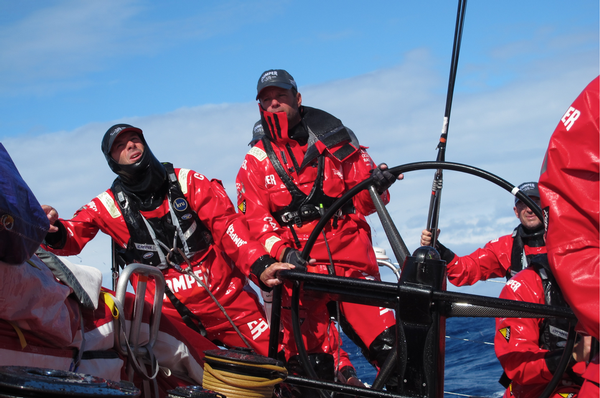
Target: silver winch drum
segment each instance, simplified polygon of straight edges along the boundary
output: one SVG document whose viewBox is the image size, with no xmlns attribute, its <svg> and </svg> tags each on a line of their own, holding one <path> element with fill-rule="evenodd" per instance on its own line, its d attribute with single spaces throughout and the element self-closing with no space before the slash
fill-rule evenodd
<svg viewBox="0 0 600 398">
<path fill-rule="evenodd" d="M 222 394 L 213 391 L 207 390 L 199 386 L 187 386 L 185 387 L 178 387 L 173 390 L 167 390 L 168 398 L 226 398 L 226 396 Z"/>
<path fill-rule="evenodd" d="M 94 376 L 60 370 L 18 366 L 0 366 L 0 397 L 5 398 L 74 397 L 91 397 L 95 398 L 108 397 L 139 397 L 141 393 L 132 383 L 110 381 Z"/>
</svg>

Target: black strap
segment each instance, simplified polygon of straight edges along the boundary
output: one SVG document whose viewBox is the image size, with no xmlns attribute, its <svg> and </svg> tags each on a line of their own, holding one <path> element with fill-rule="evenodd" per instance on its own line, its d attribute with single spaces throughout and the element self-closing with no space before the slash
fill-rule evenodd
<svg viewBox="0 0 600 398">
<path fill-rule="evenodd" d="M 67 266 L 54 254 L 45 250 L 40 246 L 35 253 L 40 259 L 51 271 L 55 277 L 73 290 L 73 294 L 76 296 L 78 301 L 87 309 L 95 309 L 94 303 L 86 291 L 81 285 L 75 276 Z"/>
<path fill-rule="evenodd" d="M 182 318 L 182 319 L 186 325 L 195 331 L 199 333 L 204 337 L 206 337 L 207 333 L 205 328 L 199 318 L 187 307 L 177 298 L 167 285 L 165 285 L 165 293 Z"/>
<path fill-rule="evenodd" d="M 512 381 L 507 375 L 506 372 L 503 372 L 503 373 L 498 381 L 504 388 L 508 388 L 510 385 Z"/>
</svg>

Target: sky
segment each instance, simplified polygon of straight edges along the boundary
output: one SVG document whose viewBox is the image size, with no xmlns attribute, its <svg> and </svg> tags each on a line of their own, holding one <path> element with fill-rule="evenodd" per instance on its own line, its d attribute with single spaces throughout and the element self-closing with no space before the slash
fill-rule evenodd
<svg viewBox="0 0 600 398">
<path fill-rule="evenodd" d="M 69 218 L 76 210 L 109 187 L 114 177 L 100 151 L 100 140 L 107 129 L 115 123 L 129 123 L 141 128 L 152 151 L 158 158 L 223 181 L 231 200 L 235 201 L 235 177 L 247 150 L 254 123 L 259 117 L 255 96 L 258 77 L 267 69 L 284 68 L 296 79 L 305 105 L 321 108 L 335 115 L 352 129 L 377 163 L 385 162 L 391 166 L 436 159 L 445 106 L 457 4 L 453 1 L 404 2 L 394 1 L 227 1 L 193 1 L 161 2 L 126 0 L 94 2 L 51 0 L 43 2 L 0 2 L 0 139 L 40 203 L 55 206 L 62 218 Z M 549 137 L 570 103 L 599 72 L 599 13 L 597 0 L 563 1 L 472 1 L 468 3 L 451 112 L 446 160 L 478 167 L 515 184 L 537 180 Z M 440 213 L 441 243 L 463 256 L 499 236 L 510 233 L 518 223 L 513 212 L 513 197 L 495 185 L 467 174 L 445 171 Z M 418 247 L 420 232 L 426 224 L 433 170 L 410 172 L 390 189 L 392 199 L 388 209 L 411 252 Z M 105 286 L 110 287 L 110 240 L 101 233 L 71 262 L 95 266 L 103 271 Z M 503 284 L 484 282 L 457 291 L 497 296 Z M 392 252 L 376 216 L 369 216 L 375 245 Z M 391 272 L 381 269 L 385 280 L 393 279 Z"/>
</svg>

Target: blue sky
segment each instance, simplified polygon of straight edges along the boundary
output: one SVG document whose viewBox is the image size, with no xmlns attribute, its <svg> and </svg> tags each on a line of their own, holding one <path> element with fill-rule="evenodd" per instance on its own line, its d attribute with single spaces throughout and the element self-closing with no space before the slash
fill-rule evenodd
<svg viewBox="0 0 600 398">
<path fill-rule="evenodd" d="M 197 2 L 103 1 L 93 2 L 56 0 L 41 2 L 0 2 L 0 138 L 41 203 L 53 204 L 65 218 L 112 184 L 113 176 L 99 151 L 101 135 L 114 123 L 127 122 L 142 128 L 154 153 L 161 159 L 223 180 L 231 198 L 235 200 L 234 181 L 259 111 L 254 100 L 257 78 L 267 68 L 285 68 L 296 78 L 306 105 L 323 108 L 341 118 L 356 133 L 376 161 L 394 165 L 421 160 L 434 160 L 443 117 L 457 4 L 453 1 L 408 2 L 308 1 L 209 1 Z M 544 151 L 553 128 L 576 95 L 599 73 L 598 1 L 470 1 L 468 5 L 451 118 L 447 160 L 481 167 L 513 183 L 537 179 Z M 492 238 L 511 232 L 516 224 L 510 195 L 468 176 L 446 173 L 441 212 L 442 242 L 464 255 Z M 415 172 L 393 187 L 390 211 L 412 251 L 425 224 L 432 172 Z M 76 260 L 106 270 L 110 260 L 107 240 L 100 236 Z M 388 245 L 373 216 L 375 244 Z"/>
</svg>

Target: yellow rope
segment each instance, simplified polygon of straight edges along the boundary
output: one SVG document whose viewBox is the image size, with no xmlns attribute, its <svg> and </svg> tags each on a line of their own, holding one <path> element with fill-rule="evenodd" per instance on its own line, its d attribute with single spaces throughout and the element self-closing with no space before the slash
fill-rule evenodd
<svg viewBox="0 0 600 398">
<path fill-rule="evenodd" d="M 224 394 L 229 398 L 270 398 L 273 394 L 273 386 L 282 382 L 286 377 L 280 377 L 276 379 L 269 379 L 261 377 L 238 374 L 213 368 L 207 361 L 204 366 L 203 388 Z M 241 363 L 213 357 L 210 357 L 211 360 L 226 363 L 231 363 L 240 364 L 246 367 L 251 367 L 277 371 L 287 376 L 287 369 L 279 366 L 264 364 L 260 365 L 256 364 Z"/>
<path fill-rule="evenodd" d="M 104 302 L 109 308 L 113 317 L 118 319 L 119 315 L 119 312 L 117 307 L 115 304 L 114 300 L 115 298 L 110 293 L 103 291 L 100 292 L 100 297 L 102 297 Z"/>
<path fill-rule="evenodd" d="M 8 322 L 14 329 L 19 339 L 20 344 L 22 349 L 24 349 L 27 345 L 26 339 L 22 331 L 16 323 L 12 321 L 8 321 Z"/>
</svg>

